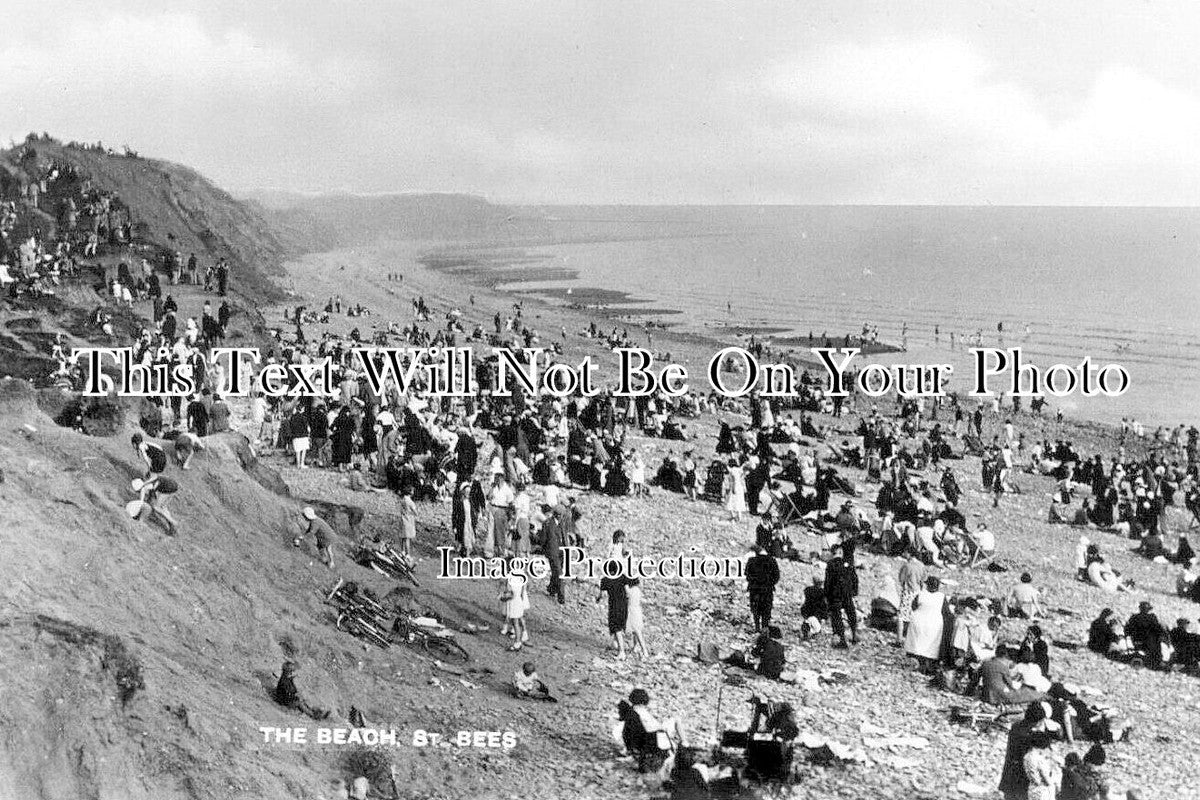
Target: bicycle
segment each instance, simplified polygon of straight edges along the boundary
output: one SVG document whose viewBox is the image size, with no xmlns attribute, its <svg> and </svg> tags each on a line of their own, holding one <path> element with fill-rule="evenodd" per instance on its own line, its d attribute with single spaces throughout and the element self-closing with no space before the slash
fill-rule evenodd
<svg viewBox="0 0 1200 800">
<path fill-rule="evenodd" d="M 338 611 L 335 627 L 385 649 L 390 645 L 390 638 L 388 634 L 388 615 L 383 606 L 359 588 L 357 584 L 340 579 L 326 597 L 326 602 L 336 607 Z"/>
<path fill-rule="evenodd" d="M 400 615 L 392 626 L 393 637 L 398 638 L 412 646 L 420 645 L 423 650 L 432 655 L 466 662 L 470 661 L 470 654 L 453 638 L 455 633 L 431 618 Z"/>
<path fill-rule="evenodd" d="M 386 545 L 382 549 L 362 548 L 356 553 L 355 558 L 356 563 L 399 581 L 408 581 L 415 587 L 420 587 L 414 573 L 414 565 L 410 559 Z"/>
</svg>

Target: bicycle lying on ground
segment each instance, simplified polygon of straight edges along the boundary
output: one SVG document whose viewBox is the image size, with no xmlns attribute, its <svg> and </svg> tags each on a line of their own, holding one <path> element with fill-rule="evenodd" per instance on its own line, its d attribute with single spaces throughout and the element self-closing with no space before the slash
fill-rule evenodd
<svg viewBox="0 0 1200 800">
<path fill-rule="evenodd" d="M 397 617 L 392 627 L 392 640 L 401 640 L 414 647 L 419 646 L 432 656 L 468 662 L 471 655 L 453 638 L 455 633 L 433 618 L 403 614 Z"/>
<path fill-rule="evenodd" d="M 390 645 L 388 614 L 382 605 L 369 596 L 354 583 L 340 579 L 326 597 L 326 602 L 338 609 L 336 627 L 370 643 L 385 649 Z"/>
<path fill-rule="evenodd" d="M 414 573 L 415 563 L 411 558 L 399 553 L 386 544 L 378 548 L 368 547 L 362 547 L 354 555 L 354 561 L 360 565 L 402 582 L 407 580 L 415 587 L 420 587 Z"/>
</svg>

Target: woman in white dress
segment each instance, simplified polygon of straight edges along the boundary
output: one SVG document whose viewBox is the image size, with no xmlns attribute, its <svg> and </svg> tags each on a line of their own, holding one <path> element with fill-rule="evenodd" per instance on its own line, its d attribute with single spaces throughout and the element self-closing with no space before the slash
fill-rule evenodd
<svg viewBox="0 0 1200 800">
<path fill-rule="evenodd" d="M 741 467 L 737 465 L 736 461 L 730 460 L 724 482 L 725 508 L 730 512 L 732 521 L 741 522 L 742 514 L 747 510 L 746 497 L 745 475 Z"/>
<path fill-rule="evenodd" d="M 504 590 L 500 596 L 504 604 L 505 623 L 502 632 L 511 631 L 515 643 L 508 649 L 518 652 L 528 641 L 528 633 L 524 615 L 529 606 L 528 596 L 526 586 L 527 582 L 524 575 L 510 574 L 506 581 Z"/>
<path fill-rule="evenodd" d="M 912 615 L 905 638 L 905 651 L 918 658 L 924 671 L 928 671 L 939 658 L 944 630 L 943 608 L 947 599 L 940 589 L 940 580 L 931 576 L 926 579 L 925 588 L 918 592 L 912 603 Z"/>
</svg>

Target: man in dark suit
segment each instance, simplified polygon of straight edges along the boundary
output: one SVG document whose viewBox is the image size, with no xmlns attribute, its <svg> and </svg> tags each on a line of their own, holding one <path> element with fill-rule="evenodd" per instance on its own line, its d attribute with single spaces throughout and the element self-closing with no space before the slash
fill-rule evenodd
<svg viewBox="0 0 1200 800">
<path fill-rule="evenodd" d="M 832 549 L 832 556 L 826 567 L 825 584 L 826 598 L 828 602 L 831 627 L 835 638 L 832 646 L 836 648 L 848 648 L 845 634 L 847 623 L 850 629 L 851 641 L 857 643 L 857 614 L 854 602 L 858 587 L 857 575 L 852 561 L 847 558 L 842 545 L 835 545 Z"/>
<path fill-rule="evenodd" d="M 755 554 L 748 559 L 745 571 L 750 608 L 756 631 L 760 631 L 769 627 L 772 615 L 774 589 L 780 578 L 780 574 L 777 562 L 762 546 L 755 545 Z"/>
</svg>

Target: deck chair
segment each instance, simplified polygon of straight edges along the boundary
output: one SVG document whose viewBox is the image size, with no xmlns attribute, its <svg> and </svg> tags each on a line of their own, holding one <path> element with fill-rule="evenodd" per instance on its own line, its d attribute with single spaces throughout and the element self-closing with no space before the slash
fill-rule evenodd
<svg viewBox="0 0 1200 800">
<path fill-rule="evenodd" d="M 977 547 L 974 551 L 969 559 L 967 566 L 969 569 L 980 568 L 985 568 L 995 561 L 997 554 L 997 550 L 993 549 L 989 551 L 985 551 Z"/>
<path fill-rule="evenodd" d="M 785 527 L 789 524 L 801 520 L 803 515 L 789 494 L 772 487 L 769 491 L 771 502 L 767 510 L 778 522 L 781 527 Z"/>
</svg>

